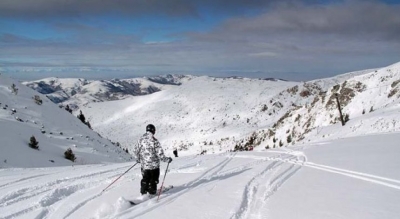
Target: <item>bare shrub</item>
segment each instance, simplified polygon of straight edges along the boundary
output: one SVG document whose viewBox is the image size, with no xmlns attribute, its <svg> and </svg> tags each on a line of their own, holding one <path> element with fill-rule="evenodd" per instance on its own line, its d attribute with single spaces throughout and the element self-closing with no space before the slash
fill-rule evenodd
<svg viewBox="0 0 400 219">
<path fill-rule="evenodd" d="M 43 102 L 40 97 L 41 96 L 35 95 L 33 98 L 36 104 L 41 105 Z"/>
<path fill-rule="evenodd" d="M 303 90 L 300 92 L 300 96 L 303 97 L 307 97 L 311 95 L 311 92 L 308 90 Z"/>
</svg>

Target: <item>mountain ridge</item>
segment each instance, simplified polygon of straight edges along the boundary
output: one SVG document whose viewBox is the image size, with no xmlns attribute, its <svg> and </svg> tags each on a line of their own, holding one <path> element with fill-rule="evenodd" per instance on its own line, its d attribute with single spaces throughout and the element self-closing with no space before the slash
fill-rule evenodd
<svg viewBox="0 0 400 219">
<path fill-rule="evenodd" d="M 399 129 L 398 125 L 386 130 L 377 125 L 363 126 L 363 122 L 374 123 L 379 119 L 372 116 L 374 111 L 385 111 L 387 118 L 379 121 L 389 124 L 395 121 L 400 125 L 400 120 L 395 112 L 399 106 L 399 83 L 395 83 L 400 76 L 399 63 L 384 68 L 363 70 L 348 73 L 334 77 L 304 82 L 265 81 L 245 78 L 239 79 L 226 78 L 198 77 L 177 87 L 141 97 L 133 97 L 111 103 L 121 110 L 113 111 L 110 103 L 91 103 L 82 109 L 93 117 L 94 129 L 105 135 L 106 133 L 131 148 L 138 137 L 147 123 L 156 123 L 160 130 L 159 136 L 168 150 L 175 147 L 188 154 L 199 153 L 204 150 L 215 152 L 239 149 L 245 149 L 261 145 L 262 148 L 273 148 L 312 141 L 344 137 Z M 349 119 L 341 133 L 328 133 L 333 126 L 341 125 L 334 93 L 338 93 L 343 115 Z M 378 86 L 382 86 L 385 81 L 386 90 L 372 91 Z M 106 113 L 107 117 L 98 115 L 99 110 Z"/>
<path fill-rule="evenodd" d="M 45 95 L 54 102 L 63 106 L 69 105 L 70 109 L 77 110 L 82 105 L 92 102 L 99 102 L 123 99 L 130 96 L 135 96 L 146 95 L 166 89 L 172 86 L 178 86 L 194 77 L 195 76 L 173 75 L 167 75 L 150 77 L 146 77 L 126 79 L 96 80 L 89 80 L 82 78 L 60 78 L 54 77 L 46 78 L 34 81 L 29 81 L 23 82 L 23 84 Z"/>
<path fill-rule="evenodd" d="M 264 148 L 273 148 L 308 142 L 339 138 L 345 136 L 350 136 L 389 131 L 398 129 L 398 125 L 391 125 L 391 129 L 384 129 L 378 125 L 373 125 L 379 121 L 386 126 L 390 124 L 400 124 L 400 120 L 395 112 L 399 106 L 399 84 L 397 79 L 400 78 L 400 63 L 396 63 L 386 67 L 350 72 L 332 77 L 303 82 L 295 82 L 276 80 L 253 79 L 241 77 L 231 77 L 221 78 L 205 76 L 188 77 L 182 76 L 185 81 L 156 92 L 140 96 L 131 96 L 111 102 L 89 102 L 79 106 L 88 116 L 95 130 L 114 141 L 120 142 L 124 147 L 131 149 L 147 124 L 154 123 L 158 129 L 158 136 L 168 151 L 175 147 L 185 154 L 198 154 L 205 150 L 216 153 L 231 150 L 247 150 L 256 146 Z M 341 125 L 335 97 L 335 93 L 339 93 L 339 99 L 344 117 L 349 120 L 340 133 L 329 133 L 333 126 Z M 373 116 L 376 110 L 385 112 L 386 117 L 382 120 Z M 376 91 L 377 87 L 383 86 L 384 82 L 386 87 Z M 368 123 L 369 127 L 362 124 Z"/>
</svg>

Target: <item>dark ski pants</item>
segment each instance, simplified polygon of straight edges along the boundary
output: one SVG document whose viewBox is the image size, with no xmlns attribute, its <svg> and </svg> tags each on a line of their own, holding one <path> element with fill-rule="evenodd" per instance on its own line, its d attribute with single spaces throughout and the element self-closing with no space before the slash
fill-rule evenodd
<svg viewBox="0 0 400 219">
<path fill-rule="evenodd" d="M 143 177 L 141 181 L 141 194 L 145 194 L 148 193 L 152 195 L 155 195 L 157 191 L 157 185 L 159 181 L 160 171 L 160 170 L 158 167 L 157 169 L 151 170 L 143 170 L 142 168 L 142 177 Z"/>
</svg>

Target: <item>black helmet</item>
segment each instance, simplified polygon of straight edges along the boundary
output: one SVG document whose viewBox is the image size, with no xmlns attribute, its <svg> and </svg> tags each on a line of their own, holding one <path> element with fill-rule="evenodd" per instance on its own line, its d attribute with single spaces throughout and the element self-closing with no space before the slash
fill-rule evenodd
<svg viewBox="0 0 400 219">
<path fill-rule="evenodd" d="M 148 131 L 152 133 L 153 134 L 155 134 L 156 129 L 154 125 L 152 124 L 148 124 L 146 127 L 146 131 Z"/>
</svg>

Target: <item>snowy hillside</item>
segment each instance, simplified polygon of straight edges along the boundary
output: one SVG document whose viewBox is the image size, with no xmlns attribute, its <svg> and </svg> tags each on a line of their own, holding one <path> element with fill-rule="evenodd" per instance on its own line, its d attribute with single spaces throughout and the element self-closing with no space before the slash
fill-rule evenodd
<svg viewBox="0 0 400 219">
<path fill-rule="evenodd" d="M 83 111 L 89 116 L 94 129 L 103 135 L 129 148 L 143 132 L 147 123 L 154 123 L 158 129 L 157 136 L 167 150 L 177 147 L 185 154 L 198 154 L 206 149 L 209 153 L 223 152 L 237 148 L 247 148 L 252 145 L 261 148 L 273 148 L 290 145 L 299 142 L 308 142 L 339 138 L 345 136 L 355 136 L 367 133 L 375 133 L 396 131 L 400 129 L 400 118 L 398 114 L 400 107 L 399 91 L 400 81 L 400 63 L 383 68 L 353 72 L 334 77 L 306 82 L 267 81 L 263 80 L 240 78 L 224 78 L 198 77 L 180 86 L 145 96 L 133 97 L 118 101 L 99 103 L 91 103 L 84 107 Z M 342 113 L 350 119 L 345 126 L 334 132 L 331 129 L 341 125 L 335 97 L 338 92 Z"/>
<path fill-rule="evenodd" d="M 153 199 L 133 207 L 126 201 L 139 196 L 139 187 L 141 178 L 140 167 L 136 166 L 105 191 L 102 192 L 105 188 L 133 165 L 133 163 L 28 169 L 0 169 L 0 218 L 8 219 L 15 218 L 52 218 L 123 219 L 129 218 L 142 219 L 165 218 L 181 219 L 220 218 L 245 219 L 310 219 L 333 218 L 392 219 L 400 216 L 400 174 L 398 170 L 400 163 L 399 131 L 396 133 L 365 136 L 258 151 L 224 153 L 199 156 L 195 155 L 175 158 L 169 166 L 169 171 L 165 176 L 166 164 L 162 163 L 160 180 L 165 179 L 164 185 L 174 185 L 174 188 L 161 195 L 160 200 Z"/>
<path fill-rule="evenodd" d="M 79 164 L 96 164 L 108 162 L 123 162 L 128 161 L 132 158 L 120 148 L 113 145 L 109 140 L 102 138 L 96 133 L 91 130 L 84 124 L 74 116 L 65 110 L 60 108 L 46 97 L 23 85 L 3 75 L 0 75 L 0 137 L 1 141 L 0 150 L 0 167 L 40 167 L 61 166 Z M 64 153 L 70 147 L 77 158 L 74 163 L 64 158 Z M 30 139 L 33 135 L 38 143 L 38 149 L 29 148 Z M 12 84 L 16 86 L 12 90 Z"/>
<path fill-rule="evenodd" d="M 165 75 L 161 76 L 125 79 L 99 80 L 88 80 L 80 78 L 47 78 L 35 81 L 27 82 L 22 83 L 43 94 L 44 94 L 54 102 L 64 106 L 69 105 L 70 108 L 76 110 L 81 106 L 91 102 L 98 102 L 123 99 L 129 96 L 136 96 L 149 94 L 170 88 L 181 84 L 193 78 L 193 76 L 173 75 Z"/>
<path fill-rule="evenodd" d="M 127 154 L 93 132 L 75 117 L 32 90 L 0 75 L 0 137 L 1 141 L 0 198 L 0 218 L 88 218 L 92 219 L 157 218 L 183 218 L 280 219 L 361 218 L 366 219 L 398 218 L 400 201 L 400 148 L 398 143 L 400 139 L 400 62 L 385 68 L 350 73 L 331 78 L 316 80 L 303 83 L 239 78 L 196 77 L 178 86 L 147 95 L 130 97 L 114 101 L 90 103 L 81 108 L 94 129 L 124 147 L 131 147 L 143 132 L 146 125 L 151 122 L 157 126 L 156 136 L 161 142 L 168 156 L 172 156 L 172 147 L 179 147 L 179 157 L 174 157 L 171 164 L 162 163 L 160 181 L 175 188 L 161 194 L 159 201 L 155 198 L 133 207 L 127 202 L 140 196 L 141 167 L 137 166 L 126 172 L 135 162 L 114 163 L 129 159 Z M 78 157 L 77 163 L 91 165 L 74 165 L 63 157 L 64 151 L 70 146 Z M 335 103 L 336 92 L 343 112 L 349 115 L 349 120 L 342 127 Z M 30 135 L 35 135 L 39 142 L 39 151 L 28 147 Z M 230 151 L 236 146 L 256 146 L 253 151 Z M 31 98 L 37 94 L 44 101 L 40 106 Z M 14 82 L 17 86 L 18 94 L 13 93 L 11 87 Z M 43 167 L 39 168 L 13 168 L 9 167 Z M 206 149 L 205 155 L 196 155 Z M 120 179 L 106 189 L 115 179 Z"/>
<path fill-rule="evenodd" d="M 207 149 L 209 144 L 221 146 L 211 147 L 211 150 L 224 151 L 231 150 L 238 139 L 250 134 L 255 130 L 261 129 L 272 125 L 272 123 L 282 115 L 280 111 L 270 115 L 264 111 L 270 99 L 281 91 L 299 83 L 297 82 L 271 81 L 256 79 L 246 79 L 198 77 L 177 87 L 144 96 L 131 97 L 118 101 L 98 103 L 90 103 L 81 110 L 88 115 L 93 128 L 101 134 L 121 143 L 125 147 L 131 147 L 138 137 L 143 134 L 145 127 L 148 123 L 153 123 L 157 129 L 156 135 L 168 151 L 174 146 L 182 150 L 186 148 L 190 150 L 189 154 L 195 154 Z"/>
<path fill-rule="evenodd" d="M 400 63 L 398 63 L 384 68 L 374 70 L 366 71 L 362 74 L 353 74 L 353 77 L 349 77 L 344 80 L 343 76 L 337 76 L 343 80 L 336 80 L 336 84 L 329 83 L 333 79 L 311 81 L 289 89 L 276 97 L 274 99 L 283 103 L 292 103 L 292 107 L 287 107 L 285 115 L 280 118 L 271 128 L 277 141 L 282 140 L 284 145 L 293 144 L 297 141 L 303 142 L 316 141 L 323 139 L 332 139 L 376 133 L 400 131 L 400 118 L 398 114 L 400 110 Z M 341 126 L 340 114 L 337 105 L 336 94 L 337 94 L 343 116 L 348 119 L 344 126 L 337 130 L 333 131 L 332 127 Z M 275 144 L 270 138 L 266 145 L 272 146 Z M 288 143 L 287 138 L 290 138 L 292 142 Z"/>
</svg>

